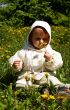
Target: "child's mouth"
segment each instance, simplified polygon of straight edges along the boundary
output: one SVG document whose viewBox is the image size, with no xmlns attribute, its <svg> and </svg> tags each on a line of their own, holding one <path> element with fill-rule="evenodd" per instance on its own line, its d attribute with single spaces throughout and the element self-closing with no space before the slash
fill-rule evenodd
<svg viewBox="0 0 70 110">
<path fill-rule="evenodd" d="M 43 47 L 47 45 L 47 43 L 42 43 L 38 45 L 41 47 Z"/>
</svg>

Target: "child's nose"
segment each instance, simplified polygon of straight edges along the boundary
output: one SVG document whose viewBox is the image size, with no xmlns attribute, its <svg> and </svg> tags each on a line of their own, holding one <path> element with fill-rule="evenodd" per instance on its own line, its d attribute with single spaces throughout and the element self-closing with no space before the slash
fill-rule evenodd
<svg viewBox="0 0 70 110">
<path fill-rule="evenodd" d="M 40 39 L 40 42 L 43 43 L 43 39 Z"/>
</svg>

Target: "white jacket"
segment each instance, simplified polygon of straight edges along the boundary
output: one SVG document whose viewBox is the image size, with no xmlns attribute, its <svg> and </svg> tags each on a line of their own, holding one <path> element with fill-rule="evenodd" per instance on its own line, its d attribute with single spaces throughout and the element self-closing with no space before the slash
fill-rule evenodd
<svg viewBox="0 0 70 110">
<path fill-rule="evenodd" d="M 13 61 L 20 60 L 21 62 L 20 66 L 18 70 L 19 72 L 22 68 L 24 72 L 25 71 L 40 71 L 38 72 L 43 71 L 54 71 L 60 67 L 61 67 L 63 63 L 61 55 L 59 52 L 57 52 L 51 48 L 50 44 L 51 38 L 51 29 L 48 23 L 47 23 L 43 21 L 36 21 L 36 23 L 35 21 L 31 27 L 31 29 L 28 36 L 28 38 L 30 34 L 34 27 L 39 26 L 44 27 L 42 28 L 46 28 L 45 29 L 48 33 L 50 37 L 49 42 L 47 46 L 39 50 L 35 49 L 32 45 L 29 44 L 28 39 L 27 37 L 27 41 L 25 45 L 24 49 L 17 51 L 15 55 L 10 58 L 9 61 L 12 67 L 12 64 L 15 62 Z M 44 54 L 46 51 L 52 55 L 53 56 L 53 60 L 46 62 L 44 56 Z"/>
</svg>

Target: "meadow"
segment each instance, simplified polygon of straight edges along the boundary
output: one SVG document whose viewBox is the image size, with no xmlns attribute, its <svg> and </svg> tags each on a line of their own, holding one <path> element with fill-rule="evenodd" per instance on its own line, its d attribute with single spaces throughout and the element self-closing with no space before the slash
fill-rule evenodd
<svg viewBox="0 0 70 110">
<path fill-rule="evenodd" d="M 42 97 L 42 96 L 39 91 L 39 89 L 35 88 L 19 88 L 15 88 L 15 82 L 19 73 L 17 73 L 13 70 L 12 69 L 9 65 L 8 59 L 17 51 L 24 47 L 24 43 L 25 41 L 29 31 L 30 27 L 23 27 L 19 28 L 11 27 L 6 25 L 0 24 L 0 110 L 69 110 L 70 108 L 70 99 L 62 98 L 58 98 L 54 97 L 55 95 L 54 88 L 51 84 L 50 90 L 52 90 L 51 94 L 49 98 L 45 97 Z M 70 83 L 70 49 L 70 28 L 61 26 L 51 26 L 52 30 L 52 37 L 51 44 L 53 48 L 61 53 L 63 60 L 64 63 L 63 64 L 62 69 L 61 67 L 58 71 L 57 69 L 57 77 L 62 81 L 65 83 Z"/>
</svg>

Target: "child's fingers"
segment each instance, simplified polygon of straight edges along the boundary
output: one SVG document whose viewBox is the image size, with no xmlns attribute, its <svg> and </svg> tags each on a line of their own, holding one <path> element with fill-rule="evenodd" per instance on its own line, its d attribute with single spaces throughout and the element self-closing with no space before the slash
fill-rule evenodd
<svg viewBox="0 0 70 110">
<path fill-rule="evenodd" d="M 21 61 L 15 61 L 14 64 L 16 64 L 16 65 L 21 63 L 19 62 Z"/>
<path fill-rule="evenodd" d="M 45 52 L 44 57 L 44 59 L 45 57 L 47 61 L 49 61 L 53 59 L 53 56 L 47 52 Z"/>
<path fill-rule="evenodd" d="M 44 56 L 45 58 L 49 56 L 49 53 L 47 52 L 45 52 Z"/>
<path fill-rule="evenodd" d="M 15 63 L 20 63 L 22 61 L 18 60 L 16 61 L 13 62 Z"/>
<path fill-rule="evenodd" d="M 14 61 L 13 66 L 14 68 L 18 69 L 20 65 L 20 62 L 22 61 Z"/>
<path fill-rule="evenodd" d="M 47 52 L 45 52 L 45 55 L 51 55 Z"/>
<path fill-rule="evenodd" d="M 20 64 L 20 61 L 16 61 L 13 63 L 17 66 L 21 65 Z"/>
</svg>

